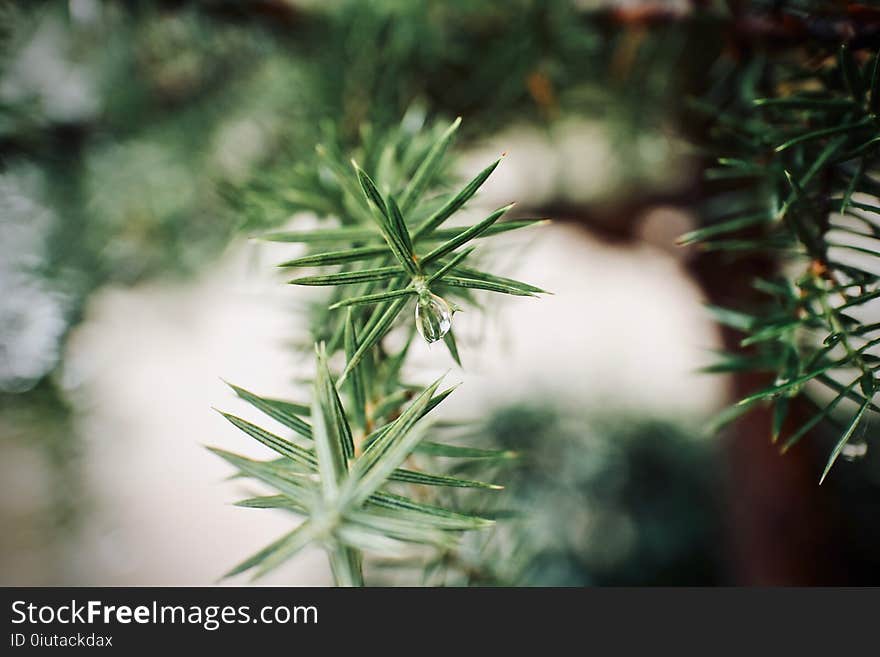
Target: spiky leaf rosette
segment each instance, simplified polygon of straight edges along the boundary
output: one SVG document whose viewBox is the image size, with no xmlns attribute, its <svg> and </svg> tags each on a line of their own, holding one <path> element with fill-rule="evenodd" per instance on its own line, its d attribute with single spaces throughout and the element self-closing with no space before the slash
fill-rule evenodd
<svg viewBox="0 0 880 657">
<path fill-rule="evenodd" d="M 479 516 L 421 502 L 392 492 L 389 487 L 394 481 L 415 486 L 433 486 L 499 489 L 494 484 L 403 468 L 404 462 L 419 448 L 449 456 L 486 459 L 485 453 L 471 453 L 466 448 L 425 442 L 424 417 L 452 391 L 438 392 L 439 380 L 419 391 L 395 419 L 380 427 L 356 446 L 351 426 L 327 366 L 324 345 L 317 347 L 317 374 L 314 382 L 312 403 L 308 411 L 300 405 L 259 396 L 233 385 L 238 396 L 292 431 L 297 438 L 283 438 L 238 417 L 223 412 L 223 416 L 242 431 L 278 454 L 278 458 L 262 462 L 218 449 L 212 450 L 236 468 L 241 475 L 260 481 L 276 491 L 271 495 L 242 500 L 239 504 L 251 508 L 283 508 L 306 518 L 300 525 L 230 570 L 229 576 L 252 569 L 259 577 L 288 560 L 309 544 L 318 543 L 326 549 L 336 581 L 341 585 L 362 585 L 360 550 L 375 551 L 384 554 L 394 553 L 403 543 L 416 543 L 448 548 L 462 531 L 489 527 L 493 521 Z"/>
<path fill-rule="evenodd" d="M 451 328 L 455 302 L 470 303 L 473 289 L 520 296 L 536 296 L 544 291 L 532 285 L 490 273 L 466 264 L 476 248 L 474 241 L 540 223 L 540 219 L 501 220 L 514 204 L 499 208 L 471 226 L 447 227 L 447 222 L 472 199 L 502 160 L 493 161 L 453 194 L 429 195 L 432 185 L 444 177 L 448 148 L 459 128 L 459 119 L 427 144 L 415 138 L 405 143 L 391 136 L 378 158 L 370 157 L 385 192 L 357 162 L 343 163 L 340 155 L 324 148 L 321 152 L 343 198 L 338 227 L 276 232 L 264 236 L 266 240 L 305 243 L 314 251 L 281 264 L 285 268 L 334 268 L 333 271 L 298 277 L 290 282 L 301 286 L 328 286 L 334 288 L 328 308 L 331 312 L 322 323 L 331 353 L 341 347 L 346 320 L 339 309 L 356 308 L 352 318 L 355 331 L 361 338 L 358 350 L 352 354 L 340 378 L 344 381 L 363 358 L 368 356 L 412 301 L 416 309 L 415 326 L 428 343 L 444 338 L 455 360 L 459 360 Z M 414 159 L 409 152 L 416 143 L 420 157 Z"/>
</svg>

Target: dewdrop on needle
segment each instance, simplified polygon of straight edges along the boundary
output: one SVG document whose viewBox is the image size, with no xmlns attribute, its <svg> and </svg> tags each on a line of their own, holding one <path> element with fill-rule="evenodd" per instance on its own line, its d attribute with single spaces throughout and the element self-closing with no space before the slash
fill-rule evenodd
<svg viewBox="0 0 880 657">
<path fill-rule="evenodd" d="M 428 292 L 419 295 L 415 310 L 416 327 L 421 336 L 430 344 L 442 339 L 450 330 L 452 322 L 452 311 L 446 301 L 439 296 Z"/>
</svg>

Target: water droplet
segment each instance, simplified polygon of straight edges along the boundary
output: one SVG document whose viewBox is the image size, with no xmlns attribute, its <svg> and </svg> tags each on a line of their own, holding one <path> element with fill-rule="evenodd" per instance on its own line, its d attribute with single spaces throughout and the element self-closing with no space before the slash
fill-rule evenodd
<svg viewBox="0 0 880 657">
<path fill-rule="evenodd" d="M 796 397 L 800 392 L 802 388 L 801 384 L 793 385 L 785 389 L 776 391 L 771 397 L 775 399 L 783 395 L 787 397 Z M 779 388 L 789 385 L 792 380 L 789 376 L 778 375 L 774 381 L 774 386 Z"/>
<path fill-rule="evenodd" d="M 864 439 L 854 442 L 850 441 L 841 449 L 841 457 L 848 461 L 853 461 L 861 459 L 866 456 L 869 447 Z"/>
<path fill-rule="evenodd" d="M 866 435 L 872 418 L 868 415 L 864 419 L 857 429 L 855 434 L 843 447 L 840 454 L 843 459 L 847 461 L 854 461 L 862 459 L 866 456 L 868 449 L 868 445 L 866 441 Z"/>
<path fill-rule="evenodd" d="M 420 334 L 429 344 L 442 339 L 451 328 L 452 318 L 452 312 L 446 301 L 439 296 L 429 293 L 425 293 L 419 296 L 415 311 L 416 326 Z"/>
<path fill-rule="evenodd" d="M 868 428 L 871 424 L 871 416 L 866 414 L 864 418 L 855 433 L 843 447 L 840 451 L 840 457 L 845 461 L 857 461 L 864 458 L 868 451 L 868 444 L 865 438 L 868 433 Z"/>
</svg>

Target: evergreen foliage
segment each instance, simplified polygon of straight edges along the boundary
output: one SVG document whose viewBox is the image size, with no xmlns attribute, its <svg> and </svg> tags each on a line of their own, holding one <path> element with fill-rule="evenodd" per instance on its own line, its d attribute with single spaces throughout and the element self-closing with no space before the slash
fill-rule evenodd
<svg viewBox="0 0 880 657">
<path fill-rule="evenodd" d="M 822 481 L 841 457 L 863 453 L 865 427 L 877 406 L 880 323 L 869 311 L 880 294 L 880 176 L 880 12 L 873 6 L 815 0 L 620 5 L 563 1 L 342 2 L 324 4 L 264 1 L 38 3 L 0 2 L 0 146 L 4 224 L 40 246 L 29 251 L 4 234 L 3 253 L 13 291 L 27 301 L 3 308 L 9 343 L 29 333 L 35 308 L 58 320 L 46 330 L 49 347 L 32 367 L 2 371 L 3 404 L 64 405 L 55 376 L 65 337 L 81 318 L 90 294 L 101 286 L 194 270 L 239 231 L 307 248 L 281 265 L 295 286 L 327 287 L 326 301 L 309 307 L 312 334 L 303 352 L 317 351 L 312 397 L 308 404 L 270 399 L 233 386 L 236 394 L 290 430 L 284 438 L 229 414 L 229 422 L 279 454 L 265 463 L 219 451 L 240 473 L 269 485 L 275 494 L 240 502 L 253 508 L 285 508 L 306 521 L 234 570 L 265 573 L 313 541 L 325 545 L 338 583 L 362 584 L 362 552 L 394 553 L 401 543 L 429 544 L 446 556 L 461 533 L 490 526 L 499 510 L 483 502 L 462 510 L 437 493 L 468 490 L 482 501 L 495 495 L 494 470 L 510 463 L 511 450 L 464 447 L 435 437 L 442 427 L 427 416 L 453 390 L 411 382 L 403 373 L 412 340 L 440 341 L 458 363 L 453 315 L 460 306 L 475 306 L 482 292 L 535 297 L 542 289 L 495 273 L 479 256 L 486 239 L 541 223 L 504 205 L 470 226 L 456 223 L 456 214 L 487 183 L 499 160 L 458 182 L 448 156 L 457 135 L 472 140 L 521 119 L 544 127 L 565 114 L 600 118 L 614 129 L 625 170 L 624 191 L 645 182 L 639 135 L 671 132 L 689 137 L 706 183 L 681 203 L 698 211 L 700 226 L 679 240 L 713 257 L 712 267 L 736 279 L 753 275 L 743 262 L 760 258 L 766 272 L 750 281 L 763 302 L 738 299 L 709 309 L 718 322 L 742 334 L 738 348 L 707 367 L 708 372 L 761 373 L 773 381 L 721 414 L 719 425 L 763 403 L 774 407 L 770 438 L 785 452 L 819 428 L 836 431 Z M 414 467 L 410 461 L 433 465 L 437 456 L 472 465 L 477 474 Z M 256 144 L 242 161 L 226 162 L 223 146 L 237 140 Z M 299 211 L 318 217 L 318 227 L 280 226 Z M 50 53 L 35 76 L 28 57 L 48 44 Z M 465 122 L 440 123 L 436 117 L 459 115 Z"/>
<path fill-rule="evenodd" d="M 424 495 L 396 495 L 391 486 L 475 488 L 490 491 L 502 488 L 492 483 L 402 467 L 413 453 L 482 461 L 507 458 L 504 451 L 482 450 L 425 440 L 429 432 L 423 419 L 454 390 L 439 391 L 440 380 L 421 390 L 402 380 L 402 370 L 416 330 L 429 343 L 443 339 L 452 359 L 460 363 L 451 322 L 457 303 L 474 304 L 473 289 L 535 297 L 542 289 L 463 264 L 476 248 L 474 240 L 533 225 L 537 220 L 499 221 L 511 206 L 502 207 L 474 225 L 446 229 L 445 222 L 474 196 L 498 165 L 495 160 L 457 192 L 429 195 L 460 121 L 456 121 L 431 140 L 406 130 L 407 118 L 399 129 L 380 141 L 381 153 L 364 161 L 373 163 L 384 192 L 354 160 L 348 168 L 327 149 L 321 149 L 329 193 L 313 200 L 314 189 L 292 194 L 302 206 L 320 215 L 335 215 L 337 226 L 269 233 L 266 239 L 309 244 L 314 251 L 281 265 L 288 268 L 333 268 L 331 272 L 295 278 L 291 284 L 334 287 L 325 310 L 316 309 L 321 329 L 317 346 L 317 369 L 310 406 L 268 399 L 234 386 L 236 394 L 298 435 L 296 442 L 268 432 L 236 416 L 223 415 L 239 429 L 276 452 L 281 457 L 263 463 L 215 449 L 243 475 L 255 478 L 277 491 L 272 496 L 242 501 L 243 506 L 284 508 L 306 517 L 303 523 L 232 570 L 230 576 L 253 568 L 257 576 L 275 568 L 312 542 L 325 546 L 337 585 L 363 585 L 362 551 L 393 554 L 398 543 L 416 543 L 451 549 L 459 532 L 491 526 L 494 520 L 420 501 Z M 398 326 L 408 336 L 400 350 L 390 353 L 382 339 Z M 327 360 L 339 351 L 346 362 L 337 378 L 331 375 Z M 412 300 L 415 306 L 414 320 L 404 315 Z"/>
<path fill-rule="evenodd" d="M 722 361 L 707 368 L 716 372 L 766 371 L 776 375 L 772 384 L 745 397 L 721 416 L 724 423 L 758 403 L 774 404 L 772 439 L 785 453 L 822 421 L 838 424 L 839 434 L 819 481 L 824 481 L 840 454 L 860 452 L 858 426 L 879 408 L 874 403 L 880 359 L 876 352 L 880 327 L 870 316 L 867 304 L 878 297 L 879 184 L 876 178 L 880 97 L 880 56 L 844 41 L 841 45 L 812 43 L 809 61 L 803 52 L 769 58 L 757 54 L 719 78 L 704 99 L 694 102 L 695 110 L 710 115 L 708 148 L 719 158 L 705 173 L 720 191 L 704 207 L 705 225 L 681 238 L 682 244 L 696 244 L 730 262 L 760 254 L 773 262 L 778 273 L 752 281 L 766 301 L 757 308 L 711 308 L 716 320 L 744 334 L 741 353 L 724 354 Z M 788 422 L 792 400 L 804 394 L 816 408 L 809 416 Z"/>
</svg>

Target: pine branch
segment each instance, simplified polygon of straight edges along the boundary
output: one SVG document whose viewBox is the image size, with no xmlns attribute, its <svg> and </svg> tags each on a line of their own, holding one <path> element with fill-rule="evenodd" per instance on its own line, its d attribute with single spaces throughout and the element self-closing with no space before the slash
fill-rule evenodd
<svg viewBox="0 0 880 657">
<path fill-rule="evenodd" d="M 337 585 L 363 585 L 362 551 L 394 556 L 405 543 L 425 544 L 449 551 L 462 531 L 489 528 L 494 520 L 428 503 L 392 492 L 391 486 L 465 488 L 488 492 L 502 488 L 494 483 L 407 467 L 414 454 L 501 463 L 512 457 L 507 451 L 473 449 L 426 440 L 425 417 L 452 393 L 452 388 L 439 392 L 439 381 L 417 390 L 400 378 L 412 336 L 398 354 L 388 354 L 381 343 L 411 299 L 415 299 L 415 329 L 428 343 L 443 339 L 456 363 L 460 358 L 451 330 L 453 307 L 438 291 L 467 303 L 470 289 L 525 296 L 542 294 L 541 288 L 464 265 L 476 251 L 474 240 L 533 225 L 536 220 L 499 221 L 512 206 L 504 206 L 470 227 L 443 228 L 443 224 L 479 191 L 499 162 L 495 161 L 455 194 L 435 198 L 428 195 L 445 168 L 444 157 L 458 127 L 458 120 L 432 140 L 401 140 L 402 132 L 392 132 L 375 144 L 384 154 L 380 168 L 393 183 L 380 186 L 355 162 L 350 169 L 342 164 L 342 155 L 323 148 L 321 156 L 336 179 L 335 200 L 302 189 L 296 200 L 315 211 L 334 206 L 340 208 L 340 227 L 269 234 L 266 239 L 314 245 L 321 250 L 284 262 L 283 268 L 339 267 L 334 271 L 294 278 L 291 284 L 330 287 L 333 292 L 326 306 L 315 308 L 329 342 L 319 342 L 311 406 L 266 398 L 232 385 L 235 394 L 298 435 L 291 441 L 227 413 L 224 418 L 281 457 L 270 461 L 255 461 L 219 450 L 213 451 L 237 468 L 240 475 L 255 478 L 274 489 L 275 494 L 241 501 L 243 507 L 284 509 L 306 518 L 298 527 L 236 566 L 229 574 L 253 571 L 259 578 L 314 542 L 325 547 Z M 337 350 L 344 355 L 345 365 L 334 381 L 327 362 Z M 414 148 L 423 155 L 417 161 L 402 155 Z"/>
<path fill-rule="evenodd" d="M 873 174 L 877 168 L 880 125 L 875 112 L 880 94 L 878 56 L 865 57 L 844 44 L 826 64 L 805 77 L 798 61 L 767 62 L 763 74 L 766 80 L 797 79 L 800 89 L 789 93 L 771 84 L 758 99 L 744 95 L 745 85 L 726 107 L 715 107 L 715 150 L 725 149 L 711 173 L 717 180 L 742 178 L 740 212 L 724 215 L 679 239 L 704 250 L 753 253 L 764 250 L 791 267 L 800 262 L 800 275 L 775 281 L 756 281 L 756 287 L 768 296 L 769 311 L 749 315 L 724 310 L 718 320 L 746 334 L 741 345 L 759 350 L 749 359 L 729 359 L 715 366 L 715 370 L 747 369 L 776 371 L 776 383 L 741 400 L 740 407 L 763 401 L 774 405 L 772 440 L 781 439 L 784 453 L 816 426 L 836 415 L 844 399 L 857 403 L 820 477 L 823 482 L 867 412 L 880 410 L 873 402 L 880 357 L 874 352 L 880 341 L 870 337 L 878 329 L 848 313 L 880 296 L 880 278 L 846 252 L 872 257 L 880 256 L 876 243 L 878 228 L 873 204 L 863 202 L 880 191 Z M 812 386 L 829 387 L 838 394 L 830 402 L 820 403 L 816 414 L 785 436 L 783 429 L 791 399 L 809 391 Z M 865 228 L 853 229 L 854 221 Z"/>
</svg>

